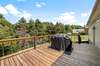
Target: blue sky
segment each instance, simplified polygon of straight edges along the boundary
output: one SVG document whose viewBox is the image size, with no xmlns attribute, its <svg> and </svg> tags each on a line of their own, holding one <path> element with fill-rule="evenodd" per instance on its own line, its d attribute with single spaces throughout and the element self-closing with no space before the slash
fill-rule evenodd
<svg viewBox="0 0 100 66">
<path fill-rule="evenodd" d="M 85 25 L 88 19 L 94 5 L 95 1 L 96 0 L 0 0 L 0 13 L 2 13 L 6 18 L 8 20 L 12 23 L 14 24 L 15 23 L 22 17 L 24 17 L 28 20 L 30 19 L 34 19 L 34 20 L 38 18 L 39 19 L 42 21 L 46 21 L 53 22 L 53 23 L 60 22 L 64 24 L 72 24 Z"/>
</svg>

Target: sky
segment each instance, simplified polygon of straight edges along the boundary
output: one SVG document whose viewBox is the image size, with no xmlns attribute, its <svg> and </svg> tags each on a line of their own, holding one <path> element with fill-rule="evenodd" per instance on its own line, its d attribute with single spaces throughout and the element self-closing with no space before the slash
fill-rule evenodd
<svg viewBox="0 0 100 66">
<path fill-rule="evenodd" d="M 4 15 L 5 18 L 9 21 L 14 24 L 22 17 L 26 18 L 27 20 L 32 19 L 34 20 L 38 18 L 39 19 L 42 21 L 46 21 L 53 22 L 55 24 L 56 22 L 60 22 L 64 24 L 71 24 L 82 25 L 82 26 L 86 24 L 90 15 L 92 10 L 95 3 L 95 0 L 0 0 L 0 13 Z"/>
</svg>

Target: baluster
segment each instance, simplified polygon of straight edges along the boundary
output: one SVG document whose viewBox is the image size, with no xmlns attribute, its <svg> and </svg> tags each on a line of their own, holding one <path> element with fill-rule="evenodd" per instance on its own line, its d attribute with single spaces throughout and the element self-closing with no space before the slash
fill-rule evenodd
<svg viewBox="0 0 100 66">
<path fill-rule="evenodd" d="M 25 48 L 25 39 L 23 39 L 22 42 L 22 50 L 26 49 Z"/>
<path fill-rule="evenodd" d="M 4 42 L 2 42 L 2 56 L 4 56 L 5 55 L 4 50 Z"/>
<path fill-rule="evenodd" d="M 13 53 L 13 41 L 11 39 L 10 43 L 11 42 L 10 44 L 11 48 L 11 53 Z"/>
<path fill-rule="evenodd" d="M 29 47 L 33 47 L 33 39 L 31 37 L 30 42 L 31 46 Z"/>
<path fill-rule="evenodd" d="M 29 37 L 27 40 L 28 45 L 27 43 L 27 45 L 29 49 L 31 44 L 29 43 L 30 39 Z"/>
<path fill-rule="evenodd" d="M 42 40 L 42 44 L 44 44 L 44 37 L 42 37 L 41 42 Z"/>
<path fill-rule="evenodd" d="M 18 45 L 20 50 L 22 50 L 22 44 L 20 43 L 23 43 L 19 40 L 17 40 Z"/>
<path fill-rule="evenodd" d="M 33 41 L 31 37 L 30 42 L 31 46 L 29 47 L 33 47 Z"/>
<path fill-rule="evenodd" d="M 41 44 L 41 36 L 39 36 L 38 39 L 38 44 Z"/>
<path fill-rule="evenodd" d="M 36 45 L 35 40 L 36 36 L 34 36 L 34 49 L 36 49 Z"/>
<path fill-rule="evenodd" d="M 28 48 L 32 47 L 31 46 L 30 41 L 32 39 L 28 38 L 27 41 L 28 39 L 27 43 L 28 41 Z"/>
<path fill-rule="evenodd" d="M 30 39 L 31 47 L 33 47 L 33 38 Z"/>
</svg>

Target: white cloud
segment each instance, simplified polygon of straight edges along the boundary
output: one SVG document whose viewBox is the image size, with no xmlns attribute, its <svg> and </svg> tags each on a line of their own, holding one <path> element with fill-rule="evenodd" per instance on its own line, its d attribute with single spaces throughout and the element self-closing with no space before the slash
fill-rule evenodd
<svg viewBox="0 0 100 66">
<path fill-rule="evenodd" d="M 15 16 L 16 16 L 22 12 L 18 11 L 16 7 L 11 4 L 9 4 L 5 6 L 5 9 L 11 14 Z"/>
<path fill-rule="evenodd" d="M 32 15 L 29 13 L 25 11 L 23 11 L 19 16 L 20 18 L 23 17 L 26 19 L 30 19 Z"/>
<path fill-rule="evenodd" d="M 71 13 L 70 11 L 70 14 L 74 14 L 76 13 L 72 11 Z"/>
<path fill-rule="evenodd" d="M 86 17 L 90 14 L 87 13 L 83 13 L 82 12 L 81 17 Z"/>
<path fill-rule="evenodd" d="M 65 12 L 58 15 L 58 16 L 55 17 L 52 17 L 50 18 L 50 17 L 43 17 L 43 16 L 41 16 L 42 17 L 41 20 L 46 20 L 48 18 L 48 21 L 50 21 L 51 20 L 52 22 L 54 22 L 54 23 L 58 21 L 58 22 L 62 22 L 63 24 L 79 24 L 79 25 L 85 25 L 88 19 L 90 12 L 83 12 L 83 13 L 79 13 L 77 14 L 74 12 L 73 11 L 70 11 L 70 12 Z M 0 5 L 0 13 L 6 15 L 9 13 L 10 14 L 16 17 L 16 18 L 20 18 L 23 17 L 27 19 L 34 18 L 32 17 L 32 14 L 24 10 L 20 10 L 16 8 L 13 4 L 8 4 L 6 6 L 2 6 Z M 42 2 L 41 2 L 42 5 L 39 5 L 40 3 L 37 3 L 38 4 L 38 7 L 42 7 L 45 6 L 46 4 Z M 53 18 L 53 19 L 52 19 Z"/>
<path fill-rule="evenodd" d="M 28 12 L 24 10 L 21 10 L 21 11 L 16 8 L 13 4 L 7 4 L 7 5 L 2 7 L 1 5 L 0 8 L 0 13 L 5 15 L 9 14 L 16 17 L 16 18 L 20 18 L 23 17 L 28 20 L 29 19 L 30 19 L 32 15 Z"/>
<path fill-rule="evenodd" d="M 66 12 L 62 13 L 56 17 L 54 17 L 52 23 L 53 21 L 55 25 L 55 22 L 60 22 L 64 24 L 71 24 L 82 25 L 82 26 L 86 25 L 87 21 L 89 17 L 89 12 L 77 13 L 70 11 L 72 12 Z"/>
<path fill-rule="evenodd" d="M 76 22 L 76 18 L 75 14 L 74 16 L 75 12 L 67 12 L 63 13 L 57 17 L 54 18 L 54 21 L 63 22 L 65 24 L 71 24 L 75 22 Z"/>
<path fill-rule="evenodd" d="M 1 5 L 0 8 L 0 13 L 3 14 L 8 14 L 7 10 L 3 7 Z"/>
<path fill-rule="evenodd" d="M 45 4 L 47 3 L 41 2 L 36 2 L 35 5 L 36 7 L 40 8 L 47 5 Z"/>
</svg>

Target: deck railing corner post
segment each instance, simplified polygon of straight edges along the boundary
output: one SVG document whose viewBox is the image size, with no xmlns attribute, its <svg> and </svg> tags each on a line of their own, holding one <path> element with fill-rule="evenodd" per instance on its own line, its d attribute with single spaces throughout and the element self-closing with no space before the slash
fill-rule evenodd
<svg viewBox="0 0 100 66">
<path fill-rule="evenodd" d="M 36 36 L 34 36 L 34 49 L 36 49 L 36 43 L 35 42 Z"/>
</svg>

